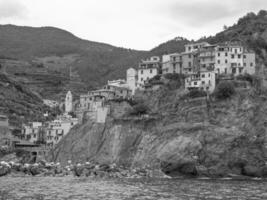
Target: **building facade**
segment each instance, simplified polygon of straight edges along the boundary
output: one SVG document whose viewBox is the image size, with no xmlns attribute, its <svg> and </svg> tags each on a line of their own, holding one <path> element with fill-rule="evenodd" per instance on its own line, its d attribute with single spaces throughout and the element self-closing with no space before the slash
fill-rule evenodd
<svg viewBox="0 0 267 200">
<path fill-rule="evenodd" d="M 145 60 L 142 60 L 140 64 L 139 63 L 138 72 L 138 78 L 137 87 L 141 89 L 142 89 L 147 81 L 157 75 L 158 75 L 161 68 L 161 66 L 160 57 L 156 56 L 154 56 L 150 58 Z"/>
<path fill-rule="evenodd" d="M 189 75 L 185 80 L 185 87 L 187 90 L 198 89 L 211 93 L 215 90 L 216 84 L 216 77 L 215 72 L 211 71 L 205 71 L 198 73 Z"/>
<path fill-rule="evenodd" d="M 66 95 L 65 102 L 65 112 L 68 113 L 73 111 L 73 99 L 71 91 L 68 91 Z"/>
<path fill-rule="evenodd" d="M 126 80 L 128 88 L 132 91 L 132 95 L 134 95 L 137 88 L 137 71 L 133 68 L 129 68 L 127 71 L 126 76 Z"/>
</svg>

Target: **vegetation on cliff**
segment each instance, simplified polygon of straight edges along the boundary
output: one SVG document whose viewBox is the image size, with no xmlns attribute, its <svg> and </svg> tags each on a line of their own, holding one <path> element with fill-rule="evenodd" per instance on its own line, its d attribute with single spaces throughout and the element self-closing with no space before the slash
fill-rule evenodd
<svg viewBox="0 0 267 200">
<path fill-rule="evenodd" d="M 43 115 L 46 111 L 50 111 L 53 116 L 53 111 L 48 108 L 49 107 L 44 106 L 42 99 L 36 94 L 31 91 L 24 86 L 17 82 L 11 79 L 4 74 L 0 74 L 0 112 L 8 115 L 11 125 L 16 126 L 20 126 L 22 122 L 25 122 L 33 120 L 39 120 L 41 121 L 45 119 Z"/>
</svg>

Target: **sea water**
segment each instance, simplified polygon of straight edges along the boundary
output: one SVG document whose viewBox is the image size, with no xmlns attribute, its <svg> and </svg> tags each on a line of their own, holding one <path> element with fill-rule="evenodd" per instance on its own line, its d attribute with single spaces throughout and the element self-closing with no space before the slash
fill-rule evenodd
<svg viewBox="0 0 267 200">
<path fill-rule="evenodd" d="M 262 179 L 250 180 L 208 179 L 110 179 L 88 178 L 76 178 L 71 176 L 63 177 L 9 177 L 0 177 L 0 200 L 29 200 L 33 199 L 42 200 L 55 200 L 59 199 L 68 200 L 72 199 L 77 200 L 83 199 L 86 200 L 121 200 L 119 199 L 130 200 L 134 199 L 139 200 L 196 200 L 207 199 L 214 200 L 218 199 L 227 200 L 254 200 L 258 199 L 267 200 L 267 181 Z"/>
</svg>

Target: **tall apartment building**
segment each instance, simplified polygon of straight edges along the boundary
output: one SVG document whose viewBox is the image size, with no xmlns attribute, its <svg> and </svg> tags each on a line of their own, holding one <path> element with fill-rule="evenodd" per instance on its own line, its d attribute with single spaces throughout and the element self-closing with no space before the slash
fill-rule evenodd
<svg viewBox="0 0 267 200">
<path fill-rule="evenodd" d="M 150 58 L 145 60 L 142 60 L 140 64 L 139 63 L 138 72 L 138 80 L 137 84 L 138 88 L 142 88 L 147 81 L 157 75 L 158 75 L 161 67 L 160 57 L 156 56 L 154 56 Z"/>
<path fill-rule="evenodd" d="M 254 74 L 255 72 L 256 61 L 255 60 L 255 53 L 249 51 L 241 45 L 239 44 L 229 44 L 225 43 L 227 44 L 217 46 L 215 49 L 215 70 L 217 74 L 231 74 L 235 76 L 241 74 L 247 73 L 250 74 Z"/>
</svg>

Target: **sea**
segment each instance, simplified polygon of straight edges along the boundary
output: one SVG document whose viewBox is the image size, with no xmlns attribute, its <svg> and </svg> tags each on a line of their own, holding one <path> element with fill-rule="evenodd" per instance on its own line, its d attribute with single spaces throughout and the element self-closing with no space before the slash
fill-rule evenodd
<svg viewBox="0 0 267 200">
<path fill-rule="evenodd" d="M 267 180 L 259 179 L 242 180 L 222 179 L 209 179 L 205 178 L 199 179 L 189 179 L 185 178 L 169 179 L 112 179 L 90 178 L 76 178 L 72 176 L 60 177 L 15 177 L 7 176 L 5 177 L 0 177 L 0 200 L 71 200 L 145 200 L 229 200 L 267 200 Z"/>
</svg>

